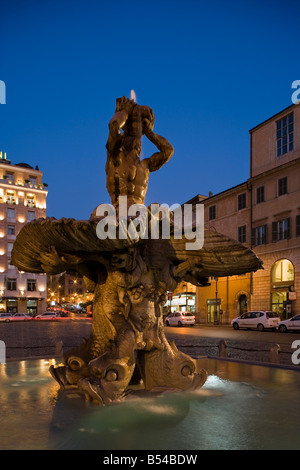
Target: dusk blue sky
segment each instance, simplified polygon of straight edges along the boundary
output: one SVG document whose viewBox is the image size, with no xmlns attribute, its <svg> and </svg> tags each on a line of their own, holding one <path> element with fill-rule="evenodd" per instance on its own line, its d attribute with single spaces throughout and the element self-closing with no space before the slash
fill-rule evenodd
<svg viewBox="0 0 300 470">
<path fill-rule="evenodd" d="M 44 180 L 48 185 L 47 215 L 58 218 L 67 217 L 86 220 L 97 205 L 110 201 L 106 188 L 105 170 L 108 123 L 114 112 L 116 98 L 124 95 L 129 97 L 131 88 L 135 90 L 138 103 L 152 107 L 156 117 L 154 131 L 168 139 L 175 149 L 172 159 L 159 171 L 151 174 L 146 203 L 183 203 L 197 194 L 217 193 L 245 181 L 249 175 L 249 129 L 292 104 L 292 82 L 300 78 L 299 56 L 300 38 L 299 18 L 300 8 L 298 1 L 257 0 L 204 2 L 193 0 L 127 1 L 55 0 L 23 1 L 1 0 L 0 79 L 6 83 L 6 105 L 0 105 L 0 150 L 5 151 L 13 164 L 23 162 L 39 167 L 44 173 Z M 149 156 L 156 149 L 145 143 L 142 156 Z"/>
</svg>

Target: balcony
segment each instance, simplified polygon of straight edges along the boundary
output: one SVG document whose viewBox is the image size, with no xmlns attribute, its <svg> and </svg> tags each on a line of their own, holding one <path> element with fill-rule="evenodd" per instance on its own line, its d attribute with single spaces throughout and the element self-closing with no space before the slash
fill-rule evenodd
<svg viewBox="0 0 300 470">
<path fill-rule="evenodd" d="M 19 294 L 19 290 L 15 289 L 16 290 L 12 290 L 5 288 L 1 287 L 3 288 L 0 288 L 0 297 L 4 297 L 8 298 L 12 297 L 13 298 L 17 297 L 21 294 Z"/>
<path fill-rule="evenodd" d="M 5 176 L 2 178 L 0 178 L 0 184 L 3 184 L 11 186 L 20 187 L 24 187 L 32 189 L 44 190 L 45 191 L 48 186 L 46 183 L 32 184 L 31 184 L 29 180 L 20 181 L 22 180 L 15 181 L 14 179 L 5 178 Z"/>
<path fill-rule="evenodd" d="M 6 288 L 2 286 L 1 288 L 0 286 L 0 299 L 3 298 L 19 298 L 20 300 L 31 299 L 41 299 L 46 297 L 46 291 L 38 291 L 40 290 L 31 291 L 20 289 L 11 290 Z"/>
</svg>

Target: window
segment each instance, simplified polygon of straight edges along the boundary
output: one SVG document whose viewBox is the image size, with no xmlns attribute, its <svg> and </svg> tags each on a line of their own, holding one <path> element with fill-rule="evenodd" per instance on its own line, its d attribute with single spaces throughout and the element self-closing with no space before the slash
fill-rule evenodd
<svg viewBox="0 0 300 470">
<path fill-rule="evenodd" d="M 35 206 L 35 196 L 32 194 L 28 193 L 26 196 L 26 201 L 27 207 L 29 207 L 34 208 Z"/>
<path fill-rule="evenodd" d="M 256 191 L 256 200 L 257 204 L 260 203 L 264 202 L 265 200 L 265 193 L 264 188 L 265 190 L 264 186 L 260 186 L 262 187 L 258 187 Z"/>
<path fill-rule="evenodd" d="M 14 204 L 16 203 L 15 194 L 15 193 L 16 192 L 8 190 L 10 191 L 7 191 L 6 198 L 6 203 L 10 204 Z"/>
<path fill-rule="evenodd" d="M 257 246 L 262 245 L 267 243 L 267 225 L 261 225 L 263 226 L 259 226 L 252 229 L 252 246 Z"/>
<path fill-rule="evenodd" d="M 14 181 L 14 174 L 10 172 L 7 172 L 5 176 L 6 176 L 5 180 L 6 179 L 12 182 Z"/>
<path fill-rule="evenodd" d="M 17 289 L 17 282 L 16 278 L 8 278 L 7 281 L 7 290 L 13 291 Z"/>
<path fill-rule="evenodd" d="M 299 237 L 300 235 L 300 215 L 297 215 L 296 218 L 296 236 Z"/>
<path fill-rule="evenodd" d="M 13 208 L 7 208 L 7 218 L 13 220 L 15 220 L 15 209 Z"/>
<path fill-rule="evenodd" d="M 288 152 L 293 150 L 293 142 L 294 124 L 293 113 L 292 113 L 277 122 L 277 156 L 280 156 Z"/>
<path fill-rule="evenodd" d="M 294 268 L 292 263 L 287 259 L 283 259 L 276 262 L 275 263 L 272 268 L 271 273 L 271 281 L 274 282 L 278 282 L 293 281 L 294 279 Z"/>
<path fill-rule="evenodd" d="M 30 291 L 36 291 L 36 280 L 34 279 L 28 279 L 27 282 L 27 290 Z"/>
<path fill-rule="evenodd" d="M 289 317 L 291 312 L 288 311 L 288 302 L 289 291 L 294 291 L 294 269 L 293 265 L 291 261 L 287 259 L 280 259 L 273 264 L 271 271 L 271 304 L 272 310 L 280 315 L 283 320 Z"/>
<path fill-rule="evenodd" d="M 209 220 L 213 220 L 216 219 L 216 206 L 214 205 L 212 206 L 210 206 L 209 209 Z"/>
<path fill-rule="evenodd" d="M 9 243 L 11 242 L 7 243 L 7 250 L 8 256 L 10 256 L 14 245 L 14 243 Z"/>
<path fill-rule="evenodd" d="M 245 193 L 238 195 L 238 210 L 240 210 L 246 208 L 246 193 Z"/>
<path fill-rule="evenodd" d="M 241 243 L 245 243 L 246 241 L 246 225 L 238 227 L 238 241 Z"/>
<path fill-rule="evenodd" d="M 34 177 L 30 176 L 30 184 L 34 186 L 36 185 L 36 177 Z"/>
<path fill-rule="evenodd" d="M 8 225 L 7 228 L 7 233 L 8 237 L 10 235 L 15 235 L 15 225 Z"/>
<path fill-rule="evenodd" d="M 283 194 L 287 194 L 288 190 L 288 184 L 287 177 L 285 177 L 278 180 L 278 196 L 285 195 Z"/>
<path fill-rule="evenodd" d="M 33 211 L 28 211 L 27 216 L 27 222 L 33 221 L 35 218 L 35 212 Z"/>
<path fill-rule="evenodd" d="M 286 239 L 290 238 L 290 218 L 287 218 L 282 220 L 273 222 L 272 225 L 272 241 L 275 242 Z"/>
</svg>

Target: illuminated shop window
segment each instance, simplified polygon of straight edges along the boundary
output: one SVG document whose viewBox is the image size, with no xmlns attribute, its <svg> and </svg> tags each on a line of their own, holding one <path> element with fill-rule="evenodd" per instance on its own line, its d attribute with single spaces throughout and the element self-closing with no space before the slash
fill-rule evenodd
<svg viewBox="0 0 300 470">
<path fill-rule="evenodd" d="M 293 281 L 294 279 L 294 270 L 293 265 L 290 261 L 286 259 L 282 259 L 282 260 L 277 261 L 272 268 L 271 277 L 272 282 L 278 282 Z"/>
</svg>

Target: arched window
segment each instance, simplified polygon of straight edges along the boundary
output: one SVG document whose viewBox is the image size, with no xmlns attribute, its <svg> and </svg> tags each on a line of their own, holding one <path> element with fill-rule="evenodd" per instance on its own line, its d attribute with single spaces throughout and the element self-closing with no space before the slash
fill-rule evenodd
<svg viewBox="0 0 300 470">
<path fill-rule="evenodd" d="M 278 282 L 293 281 L 294 279 L 294 270 L 293 265 L 289 260 L 285 259 L 281 259 L 275 263 L 272 269 L 271 278 L 272 282 Z"/>
</svg>

